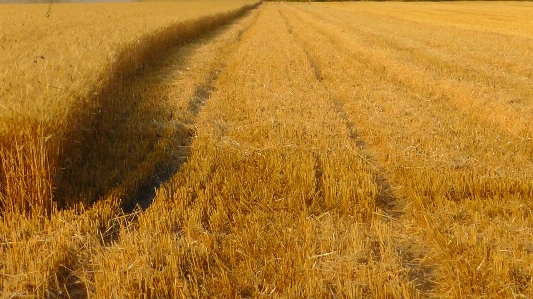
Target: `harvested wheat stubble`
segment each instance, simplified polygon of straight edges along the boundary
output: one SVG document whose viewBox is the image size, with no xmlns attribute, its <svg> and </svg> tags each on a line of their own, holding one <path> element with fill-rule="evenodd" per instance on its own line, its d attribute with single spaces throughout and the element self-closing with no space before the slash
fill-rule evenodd
<svg viewBox="0 0 533 299">
<path fill-rule="evenodd" d="M 485 296 L 506 298 L 518 293 L 531 294 L 530 280 L 531 238 L 531 200 L 533 187 L 531 129 L 527 124 L 532 116 L 529 96 L 532 78 L 529 71 L 522 67 L 530 54 L 517 55 L 524 42 L 531 38 L 497 26 L 498 22 L 485 21 L 482 25 L 466 27 L 456 19 L 461 4 L 452 5 L 452 12 L 442 9 L 448 5 L 439 4 L 405 5 L 406 11 L 397 12 L 397 3 L 382 6 L 333 4 L 327 6 L 292 6 L 286 15 L 296 36 L 308 51 L 324 82 L 342 103 L 364 142 L 365 150 L 384 171 L 401 202 L 406 206 L 402 211 L 403 215 L 391 221 L 396 231 L 395 245 L 403 254 L 404 264 L 414 268 L 409 271 L 423 295 L 441 297 Z M 431 18 L 423 19 L 424 26 L 414 22 L 409 11 L 425 8 L 447 22 L 445 26 Z M 500 4 L 484 4 L 484 12 L 498 20 L 506 18 L 493 13 Z M 526 8 L 514 22 L 521 24 L 532 12 L 530 7 L 517 4 L 520 9 Z M 482 56 L 476 54 L 483 45 L 474 40 L 490 43 L 492 49 L 486 48 Z M 493 68 L 501 68 L 503 75 L 493 73 Z M 505 46 L 511 41 L 517 45 L 513 49 Z M 477 4 L 464 3 L 466 10 Z M 489 24 L 496 26 L 487 30 Z"/>
<path fill-rule="evenodd" d="M 126 90 L 146 89 L 143 99 L 158 95 L 154 110 L 166 112 L 148 126 L 154 135 L 170 128 L 158 149 L 171 148 L 182 167 L 156 192 L 153 204 L 146 210 L 122 214 L 113 191 L 93 206 L 61 211 L 43 220 L 12 214 L 2 215 L 5 225 L 0 226 L 0 288 L 12 294 L 36 294 L 41 297 L 118 298 L 142 297 L 247 298 L 507 298 L 532 296 L 533 215 L 532 210 L 533 185 L 531 113 L 531 23 L 533 7 L 530 3 L 459 3 L 361 3 L 293 4 L 266 3 L 232 23 L 164 56 L 134 78 L 139 85 Z M 138 169 L 151 168 L 162 155 L 147 157 Z M 154 111 L 150 101 L 140 100 L 140 111 Z M 187 137 L 172 139 L 178 126 Z"/>
<path fill-rule="evenodd" d="M 172 285 L 172 291 L 183 296 L 204 297 L 256 297 L 262 294 L 290 298 L 339 296 L 416 297 L 415 290 L 391 245 L 392 231 L 374 214 L 376 198 L 380 188 L 372 168 L 362 156 L 328 92 L 318 80 L 302 48 L 295 42 L 279 12 L 280 6 L 267 5 L 260 10 L 257 19 L 230 54 L 209 101 L 199 115 L 197 137 L 192 145 L 190 157 L 179 173 L 157 193 L 154 205 L 138 219 L 138 230 L 125 229 L 119 243 L 108 255 L 102 255 L 100 259 L 106 270 L 98 278 L 111 284 L 132 277 L 131 284 L 141 281 L 143 292 L 157 296 L 169 291 L 166 286 Z M 127 273 L 116 272 L 111 260 L 127 264 L 134 263 Z"/>
</svg>

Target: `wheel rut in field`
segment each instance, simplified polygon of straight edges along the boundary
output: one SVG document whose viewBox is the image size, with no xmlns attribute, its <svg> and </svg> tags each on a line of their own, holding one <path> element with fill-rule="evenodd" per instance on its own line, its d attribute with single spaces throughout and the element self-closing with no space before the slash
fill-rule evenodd
<svg viewBox="0 0 533 299">
<path fill-rule="evenodd" d="M 106 198 L 122 199 L 122 210 L 128 214 L 137 206 L 144 209 L 149 207 L 159 185 L 169 180 L 186 160 L 189 154 L 189 146 L 195 134 L 194 124 L 195 118 L 214 89 L 213 84 L 216 80 L 221 66 L 213 65 L 207 78 L 196 84 L 186 106 L 179 108 L 186 111 L 172 110 L 170 106 L 175 104 L 171 95 L 173 84 L 181 67 L 185 65 L 195 49 L 204 46 L 201 42 L 191 46 L 196 41 L 210 42 L 260 4 L 256 3 L 234 11 L 176 25 L 150 36 L 136 44 L 125 46 L 106 76 L 101 87 L 96 87 L 89 99 L 83 100 L 82 108 L 73 113 L 70 119 L 70 131 L 65 135 L 60 160 L 61 170 L 56 179 L 57 185 L 54 196 L 60 207 L 67 207 L 80 201 L 89 205 Z"/>
<path fill-rule="evenodd" d="M 368 163 L 373 170 L 376 176 L 376 182 L 379 188 L 376 200 L 376 205 L 385 215 L 381 219 L 393 227 L 401 229 L 403 216 L 404 215 L 401 200 L 394 193 L 394 189 L 389 180 L 386 176 L 386 172 L 380 168 L 369 153 L 369 149 L 357 131 L 357 125 L 351 119 L 343 101 L 338 97 L 328 83 L 318 61 L 319 57 L 314 57 L 312 53 L 308 50 L 309 42 L 304 37 L 299 35 L 290 23 L 289 19 L 280 12 L 291 34 L 300 45 L 307 58 L 316 78 L 323 86 L 328 93 L 336 112 L 344 122 L 349 132 L 350 137 L 362 152 L 359 156 Z M 402 258 L 402 266 L 409 270 L 408 278 L 415 283 L 416 289 L 424 296 L 430 294 L 435 286 L 433 281 L 434 269 L 429 266 L 423 265 L 419 262 L 425 254 L 424 249 L 414 242 L 409 242 L 394 240 L 394 246 L 396 253 Z M 344 50 L 335 45 L 336 50 L 341 52 Z M 316 34 L 324 35 L 318 30 L 314 30 Z M 313 30 L 311 23 L 310 26 L 307 30 Z"/>
<path fill-rule="evenodd" d="M 321 69 L 315 60 L 306 48 L 304 43 L 295 33 L 287 18 L 281 13 L 280 13 L 287 27 L 289 32 L 300 45 L 312 69 L 316 79 L 323 87 L 327 92 L 336 112 L 344 122 L 348 130 L 349 136 L 360 150 L 361 149 L 363 152 L 367 151 L 364 140 L 359 135 L 356 128 L 356 124 L 350 119 L 349 114 L 341 100 L 336 95 L 328 85 L 323 82 L 324 78 Z M 397 209 L 396 210 L 398 201 L 392 192 L 392 188 L 390 182 L 382 174 L 383 172 L 373 163 L 370 154 L 359 155 L 371 168 L 375 170 L 377 175 L 377 182 L 379 186 L 379 191 L 377 199 L 377 204 L 379 208 L 388 214 L 388 216 L 396 217 L 400 215 Z"/>
</svg>

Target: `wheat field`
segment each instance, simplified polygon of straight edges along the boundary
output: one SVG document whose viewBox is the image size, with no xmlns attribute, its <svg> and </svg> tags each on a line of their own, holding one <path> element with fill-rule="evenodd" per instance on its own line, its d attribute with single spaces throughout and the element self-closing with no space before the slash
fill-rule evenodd
<svg viewBox="0 0 533 299">
<path fill-rule="evenodd" d="M 9 22 L 1 23 L 0 48 L 1 81 L 0 182 L 0 296 L 11 298 L 526 298 L 533 297 L 533 86 L 533 4 L 526 2 L 348 3 L 194 2 L 71 5 L 80 9 L 76 19 L 67 17 L 73 10 L 54 5 L 50 17 L 41 16 L 47 6 L 30 5 L 23 18 L 14 4 L 1 11 Z"/>
</svg>

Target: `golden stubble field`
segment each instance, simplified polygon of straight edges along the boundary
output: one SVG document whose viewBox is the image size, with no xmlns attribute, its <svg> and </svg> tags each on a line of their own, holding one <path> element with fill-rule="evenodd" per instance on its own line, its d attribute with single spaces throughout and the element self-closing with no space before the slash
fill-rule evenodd
<svg viewBox="0 0 533 299">
<path fill-rule="evenodd" d="M 209 11 L 188 25 L 201 34 L 184 34 L 186 28 L 171 24 L 193 18 L 162 6 L 179 4 L 144 4 L 155 12 L 119 21 L 84 22 L 106 34 L 118 27 L 129 28 L 121 38 L 90 38 L 89 31 L 64 34 L 83 40 L 86 45 L 55 60 L 73 65 L 100 41 L 107 44 L 98 50 L 105 62 L 81 69 L 79 85 L 72 84 L 59 70 L 44 76 L 28 67 L 47 62 L 46 57 L 19 69 L 15 55 L 0 63 L 14 68 L 2 80 L 20 84 L 4 91 L 0 104 L 12 115 L 2 143 L 0 253 L 0 295 L 60 298 L 166 298 L 170 297 L 233 298 L 526 298 L 532 297 L 533 245 L 533 148 L 531 123 L 533 119 L 533 5 L 526 2 L 360 3 L 266 3 L 248 11 L 224 15 L 206 23 L 206 16 L 243 7 L 243 2 L 220 3 Z M 102 15 L 117 21 L 130 4 L 112 4 Z M 50 133 L 55 121 L 64 123 L 60 138 Z M 47 41 L 36 40 L 27 44 L 45 49 Z M 34 130 L 20 136 L 12 132 L 18 127 Z M 48 89 L 35 83 L 49 78 Z M 35 35 L 28 32 L 16 37 L 23 40 Z M 39 146 L 60 152 L 44 154 Z M 119 78 L 106 82 L 106 73 Z M 69 88 L 67 93 L 49 86 Z M 41 198 L 50 206 L 42 210 Z"/>
</svg>

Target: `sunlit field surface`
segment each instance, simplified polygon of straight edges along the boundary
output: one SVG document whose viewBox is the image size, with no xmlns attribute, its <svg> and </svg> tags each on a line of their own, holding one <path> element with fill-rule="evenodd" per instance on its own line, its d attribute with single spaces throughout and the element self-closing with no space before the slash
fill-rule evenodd
<svg viewBox="0 0 533 299">
<path fill-rule="evenodd" d="M 268 3 L 234 2 L 212 2 L 57 5 L 46 18 L 47 5 L 10 6 L 0 24 L 0 80 L 1 146 L 0 185 L 0 295 L 10 297 L 29 295 L 53 298 L 487 298 L 528 298 L 533 296 L 533 108 L 533 4 L 526 2 L 355 3 Z"/>
</svg>

